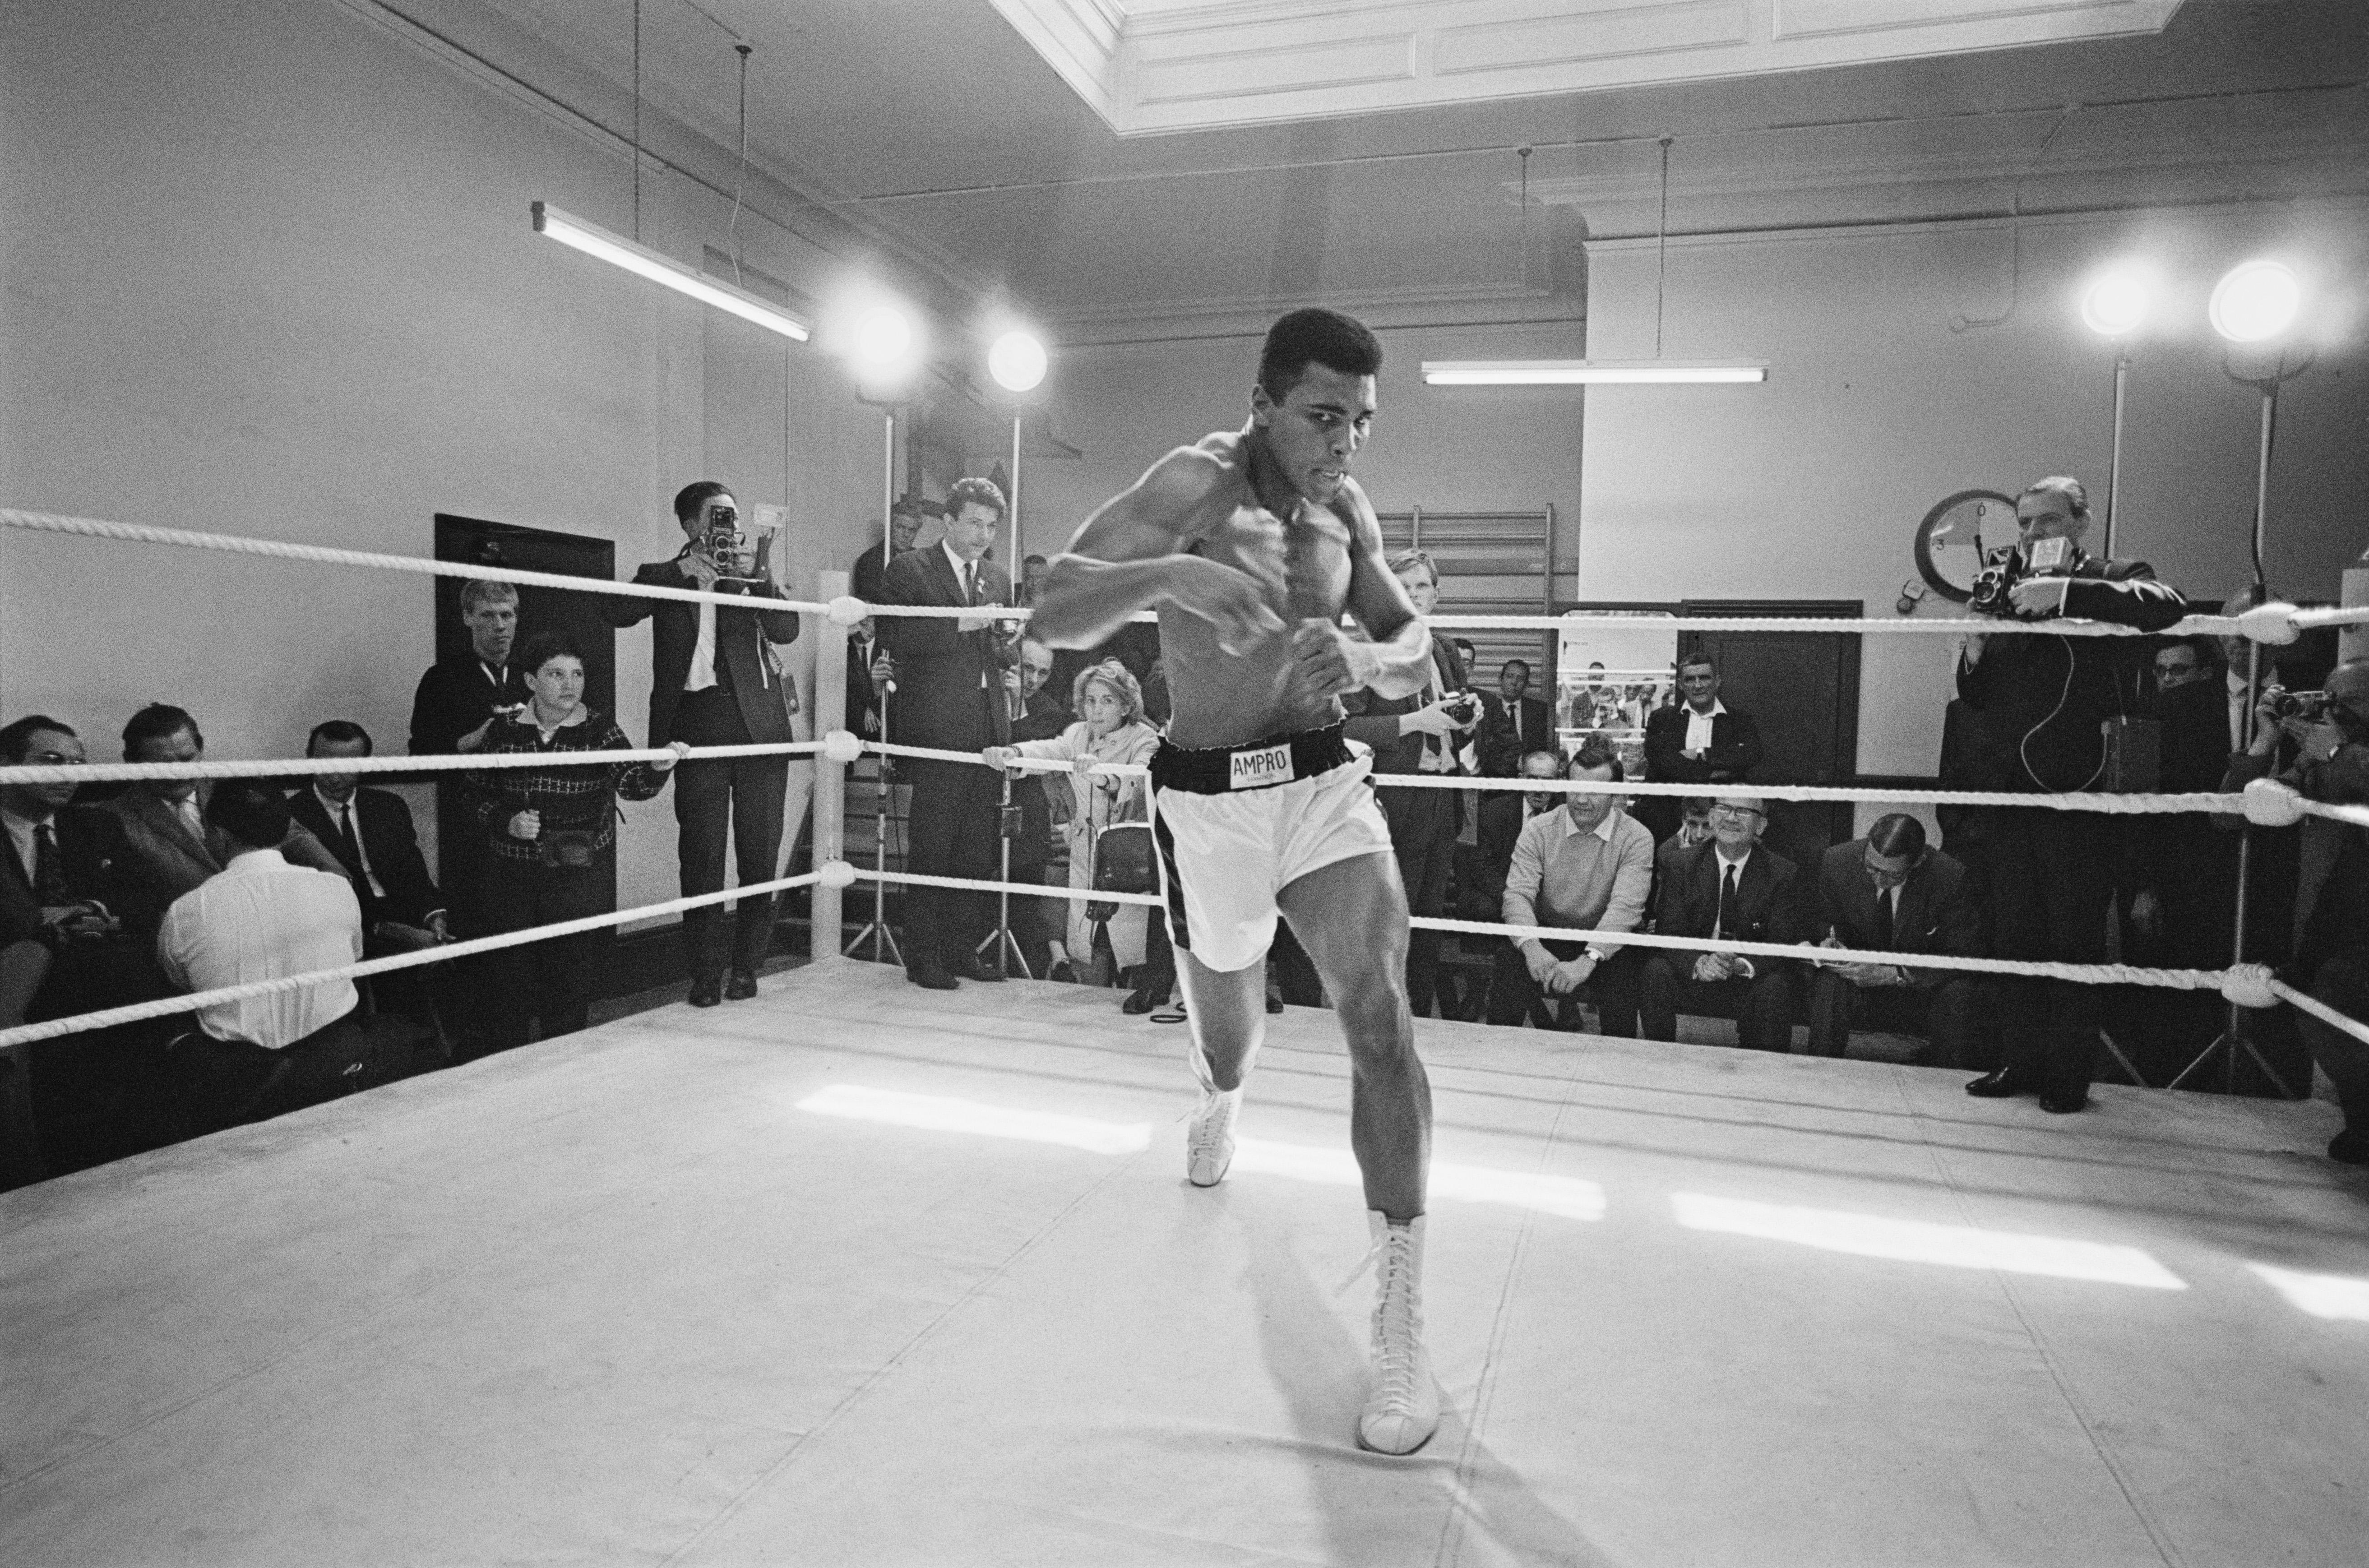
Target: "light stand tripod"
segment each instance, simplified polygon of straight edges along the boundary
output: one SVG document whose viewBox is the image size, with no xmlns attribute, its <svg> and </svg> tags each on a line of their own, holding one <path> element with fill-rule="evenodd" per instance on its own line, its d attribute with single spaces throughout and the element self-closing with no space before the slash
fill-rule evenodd
<svg viewBox="0 0 2369 1568">
<path fill-rule="evenodd" d="M 885 954 L 900 966 L 905 962 L 901 950 L 885 918 L 886 877 L 875 876 L 875 907 L 871 921 L 862 928 L 843 951 L 843 956 L 853 956 L 869 936 L 873 943 L 872 962 L 883 962 Z M 889 818 L 892 807 L 895 774 L 892 759 L 885 752 L 878 754 L 876 776 L 876 872 L 885 872 Z M 885 683 L 879 692 L 883 740 L 888 734 L 889 698 L 894 690 L 894 681 Z"/>
<path fill-rule="evenodd" d="M 2307 349 L 2301 361 L 2289 368 L 2285 352 L 2281 350 L 2275 367 L 2265 376 L 2242 376 L 2225 360 L 2225 372 L 2234 380 L 2260 390 L 2263 396 L 2258 453 L 2257 501 L 2251 541 L 2256 601 L 2267 601 L 2268 592 L 2263 556 L 2270 464 L 2273 446 L 2277 399 L 2281 384 L 2308 368 L 2313 356 Z M 2251 1040 L 2246 1023 L 2246 1010 L 2233 1001 L 2228 1005 L 2226 1027 L 2167 1087 L 2177 1089 L 2218 1058 L 2221 1066 L 2221 1093 L 2234 1093 L 2239 1051 L 2249 1057 L 2283 1098 L 2296 1097 Z M 2244 963 L 2249 907 L 2249 881 L 2256 828 L 2248 821 L 2240 836 L 2231 965 Z M 2247 691 L 2241 721 L 2241 744 L 2249 745 L 2255 738 L 2256 710 L 2262 686 L 2262 644 L 2249 640 Z"/>
<path fill-rule="evenodd" d="M 1009 924 L 1012 895 L 1007 887 L 1000 890 L 998 925 L 974 949 L 983 957 L 990 945 L 996 949 L 995 966 L 999 974 L 1007 978 L 1015 965 L 1023 978 L 1035 978 Z M 1007 884 L 1011 881 L 1011 846 L 1020 829 L 1020 812 L 1013 804 L 1011 773 L 1002 772 L 999 822 L 1000 863 L 999 880 Z"/>
</svg>

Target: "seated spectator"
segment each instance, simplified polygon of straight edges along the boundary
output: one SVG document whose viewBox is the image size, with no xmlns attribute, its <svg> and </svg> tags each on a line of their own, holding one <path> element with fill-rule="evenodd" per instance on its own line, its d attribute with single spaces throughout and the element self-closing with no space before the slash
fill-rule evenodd
<svg viewBox="0 0 2369 1568">
<path fill-rule="evenodd" d="M 1700 653 L 1683 656 L 1677 665 L 1678 704 L 1654 710 L 1646 719 L 1644 748 L 1647 778 L 1657 783 L 1733 784 L 1749 781 L 1760 761 L 1762 747 L 1757 725 L 1749 714 L 1728 708 L 1719 698 L 1721 681 L 1714 660 Z M 1658 842 L 1674 831 L 1677 822 L 1665 796 L 1646 817 Z"/>
<path fill-rule="evenodd" d="M 2348 1017 L 2369 1021 L 2369 830 L 2348 828 L 2284 971 L 2289 983 Z M 2339 665 L 2324 681 L 2332 707 L 2317 721 L 2294 715 L 2278 721 L 2265 711 L 2260 727 L 2291 746 L 2292 762 L 2281 775 L 2312 799 L 2339 803 L 2369 803 L 2369 659 L 2352 658 Z M 2335 1087 L 2344 1125 L 2327 1148 L 2329 1158 L 2351 1164 L 2369 1164 L 2369 1045 L 2296 1009 L 2296 1024 L 2313 1058 Z M 2248 751 L 2233 759 L 2224 790 L 2237 790 L 2255 777 L 2270 776 L 2282 750 L 2259 734 Z"/>
<path fill-rule="evenodd" d="M 1661 890 L 1655 929 L 1659 934 L 1718 941 L 1732 940 L 1789 944 L 1811 941 L 1813 916 L 1796 865 L 1758 844 L 1767 824 L 1766 802 L 1756 795 L 1723 795 L 1714 799 L 1711 818 L 1714 838 L 1690 852 Z M 1641 988 L 1641 1030 L 1645 1038 L 1675 1041 L 1677 1013 L 1729 1017 L 1739 1023 L 1739 1044 L 1747 1048 L 1788 1052 L 1797 1007 L 1790 962 L 1715 950 L 1699 953 L 1656 949 L 1645 959 Z"/>
<path fill-rule="evenodd" d="M 1626 814 L 1619 796 L 1574 792 L 1557 808 L 1534 814 L 1520 830 L 1505 883 L 1502 918 L 1507 925 L 1564 927 L 1582 933 L 1636 932 L 1643 922 L 1653 878 L 1654 846 L 1649 832 Z M 1491 985 L 1488 1022 L 1516 1025 L 1542 996 L 1561 999 L 1568 1020 L 1580 987 L 1593 983 L 1603 1035 L 1627 1038 L 1636 1034 L 1643 952 L 1632 945 L 1522 937 L 1511 938 L 1499 948 Z M 1567 776 L 1575 781 L 1619 782 L 1623 766 L 1609 747 L 1592 740 L 1572 759 Z"/>
<path fill-rule="evenodd" d="M 1712 840 L 1711 814 L 1712 803 L 1708 797 L 1679 797 L 1677 803 L 1680 812 L 1677 829 L 1658 845 L 1656 851 L 1657 886 L 1665 885 L 1683 864 L 1692 850 Z"/>
<path fill-rule="evenodd" d="M 224 870 L 174 901 L 163 918 L 157 939 L 158 957 L 168 979 L 183 990 L 200 991 L 340 967 L 362 957 L 361 909 L 345 875 L 292 865 L 278 848 L 288 837 L 291 816 L 278 786 L 263 779 L 223 780 L 210 795 L 206 819 L 228 850 Z M 359 997 L 353 981 L 341 979 L 205 1007 L 197 1013 L 198 1030 L 176 1044 L 192 1063 L 195 1093 L 210 1128 L 280 1115 L 338 1089 L 336 1067 L 351 1050 L 351 1033 L 337 1027 L 356 1011 Z"/>
<path fill-rule="evenodd" d="M 1475 844 L 1459 846 L 1456 876 L 1459 918 L 1484 921 L 1502 921 L 1505 886 L 1516 845 L 1525 826 L 1535 817 L 1559 809 L 1564 797 L 1555 792 L 1484 792 L 1479 807 Z M 1553 779 L 1562 777 L 1564 760 L 1560 752 L 1550 748 L 1532 750 L 1520 761 L 1520 776 L 1536 779 Z"/>
<path fill-rule="evenodd" d="M 566 765 L 566 753 L 634 749 L 613 719 L 583 704 L 584 660 L 572 637 L 546 633 L 529 641 L 522 664 L 532 697 L 524 713 L 498 721 L 483 750 L 486 755 L 531 752 L 552 756 L 552 765 L 473 772 L 466 780 L 471 813 L 489 852 L 486 910 L 494 932 L 510 932 L 579 919 L 614 910 L 613 864 L 618 800 L 648 800 L 663 788 L 675 761 Z M 545 939 L 497 952 L 496 982 L 487 988 L 491 1046 L 498 1050 L 525 1044 L 531 1022 L 540 1019 L 544 1040 L 585 1027 L 594 982 L 593 963 L 608 932 L 593 931 Z M 678 759 L 688 746 L 678 741 L 670 748 Z"/>
<path fill-rule="evenodd" d="M 1483 776 L 1516 777 L 1523 759 L 1534 752 L 1553 748 L 1548 707 L 1544 701 L 1527 694 L 1532 670 L 1526 660 L 1508 658 L 1500 670 L 1495 698 L 1484 716 L 1477 745 Z"/>
<path fill-rule="evenodd" d="M 315 774 L 291 802 L 291 816 L 329 849 L 354 887 L 361 909 L 366 950 L 372 955 L 416 950 L 448 941 L 447 913 L 418 842 L 409 807 L 400 796 L 385 789 L 360 786 L 356 773 Z M 329 720 L 316 727 L 307 738 L 307 758 L 366 758 L 372 754 L 372 739 L 360 725 L 346 720 Z"/>
<path fill-rule="evenodd" d="M 1029 554 L 1024 558 L 1022 580 L 1018 586 L 1018 604 L 1024 607 L 1033 607 L 1041 595 L 1049 568 L 1047 557 L 1041 554 Z"/>
<path fill-rule="evenodd" d="M 68 783 L 0 784 L 0 822 L 6 839 L 0 859 L 0 1028 L 79 1014 L 160 995 L 163 987 L 145 942 L 126 934 L 115 911 L 125 856 L 120 827 L 110 815 L 68 805 L 77 786 Z M 121 1121 L 128 1068 L 155 1031 L 144 1024 L 9 1047 L 0 1055 L 0 1190 L 110 1158 L 122 1139 L 98 1136 Z M 0 764 L 74 766 L 86 761 L 82 742 L 63 722 L 36 714 L 0 727 Z"/>
<path fill-rule="evenodd" d="M 207 807 L 213 786 L 212 781 L 186 777 L 134 782 L 105 807 L 121 828 L 132 876 L 127 881 L 122 915 L 135 930 L 153 930 L 167 906 L 226 867 L 232 853 L 228 839 L 209 825 Z M 182 708 L 156 703 L 137 712 L 121 733 L 126 761 L 186 763 L 203 760 L 204 741 L 194 718 Z M 282 841 L 273 845 L 290 864 L 343 876 L 339 863 L 317 839 L 290 820 Z"/>
<path fill-rule="evenodd" d="M 1074 772 L 1065 783 L 1073 799 L 1067 827 L 1070 887 L 1081 894 L 1070 901 L 1064 945 L 1073 971 L 1082 976 L 1105 947 L 1121 971 L 1135 971 L 1134 990 L 1123 1005 L 1127 1013 L 1144 1013 L 1163 998 L 1174 977 L 1166 927 L 1149 905 L 1119 904 L 1106 923 L 1091 920 L 1087 896 L 1093 888 L 1099 836 L 1111 825 L 1146 819 L 1146 779 L 1089 773 L 1093 763 L 1148 764 L 1160 736 L 1143 718 L 1141 692 L 1135 677 L 1116 660 L 1080 673 L 1072 696 L 1080 717 L 1057 737 L 983 749 L 982 756 L 990 768 L 1008 769 L 1016 757 L 1069 761 Z"/>
<path fill-rule="evenodd" d="M 1825 944 L 1866 951 L 1977 956 L 1982 952 L 1980 913 L 1962 865 L 1946 853 L 1928 848 L 1921 823 L 1905 813 L 1881 817 L 1866 838 L 1830 847 L 1822 857 L 1817 898 Z M 1971 972 L 1871 963 L 1819 965 L 1810 979 L 1811 1052 L 1815 1055 L 1843 1057 L 1853 1024 L 1925 1035 L 1940 1065 L 1962 1069 L 1974 1064 L 1981 1001 L 1980 979 Z"/>
</svg>

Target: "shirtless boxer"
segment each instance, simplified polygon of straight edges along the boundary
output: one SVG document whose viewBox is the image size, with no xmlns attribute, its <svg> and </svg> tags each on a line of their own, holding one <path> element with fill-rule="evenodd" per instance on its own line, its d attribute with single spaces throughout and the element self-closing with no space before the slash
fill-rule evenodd
<svg viewBox="0 0 2369 1568">
<path fill-rule="evenodd" d="M 1352 1142 L 1362 1175 L 1379 1282 L 1371 1340 L 1377 1385 L 1359 1419 L 1359 1442 L 1383 1454 L 1413 1453 L 1436 1427 L 1440 1399 L 1421 1339 L 1420 1282 L 1430 1119 L 1429 1083 L 1414 1050 L 1403 974 L 1409 917 L 1384 818 L 1367 783 L 1370 763 L 1346 748 L 1340 695 L 1365 687 L 1390 698 L 1419 692 L 1430 677 L 1430 636 L 1385 561 L 1378 518 L 1348 469 L 1373 420 L 1380 345 L 1360 323 L 1328 310 L 1288 313 L 1268 330 L 1246 426 L 1173 451 L 1087 521 L 1050 570 L 1030 634 L 1057 647 L 1096 647 L 1141 608 L 1156 607 L 1173 705 L 1171 725 L 1150 764 L 1164 895 L 1194 1035 L 1192 1064 L 1203 1092 L 1187 1133 L 1188 1179 L 1214 1186 L 1230 1164 L 1243 1081 L 1264 1036 L 1264 960 L 1280 913 L 1288 917 L 1334 1001 L 1353 1063 Z M 1345 607 L 1371 640 L 1356 639 L 1340 625 Z"/>
</svg>

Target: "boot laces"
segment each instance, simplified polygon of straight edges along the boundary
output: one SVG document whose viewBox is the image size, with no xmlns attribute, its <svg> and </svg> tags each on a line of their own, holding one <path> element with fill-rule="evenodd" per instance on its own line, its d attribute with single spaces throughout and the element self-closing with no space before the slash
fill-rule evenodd
<svg viewBox="0 0 2369 1568">
<path fill-rule="evenodd" d="M 1413 1270 L 1413 1236 L 1406 1228 L 1385 1227 L 1343 1289 L 1354 1285 L 1369 1268 L 1377 1272 L 1377 1294 L 1372 1321 L 1373 1351 L 1378 1369 L 1378 1394 L 1393 1405 L 1413 1404 L 1415 1395 L 1423 1324 Z"/>
</svg>

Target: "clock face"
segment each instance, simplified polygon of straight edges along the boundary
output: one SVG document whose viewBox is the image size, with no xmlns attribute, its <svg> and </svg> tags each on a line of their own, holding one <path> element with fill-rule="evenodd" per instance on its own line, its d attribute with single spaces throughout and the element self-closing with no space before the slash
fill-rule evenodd
<svg viewBox="0 0 2369 1568">
<path fill-rule="evenodd" d="M 1961 604 L 1970 600 L 1975 578 L 1990 555 L 2013 544 L 2018 534 L 2014 498 L 1999 492 L 1970 489 L 1947 497 L 1928 513 L 1917 528 L 1913 547 L 1919 575 L 1938 593 Z"/>
</svg>

